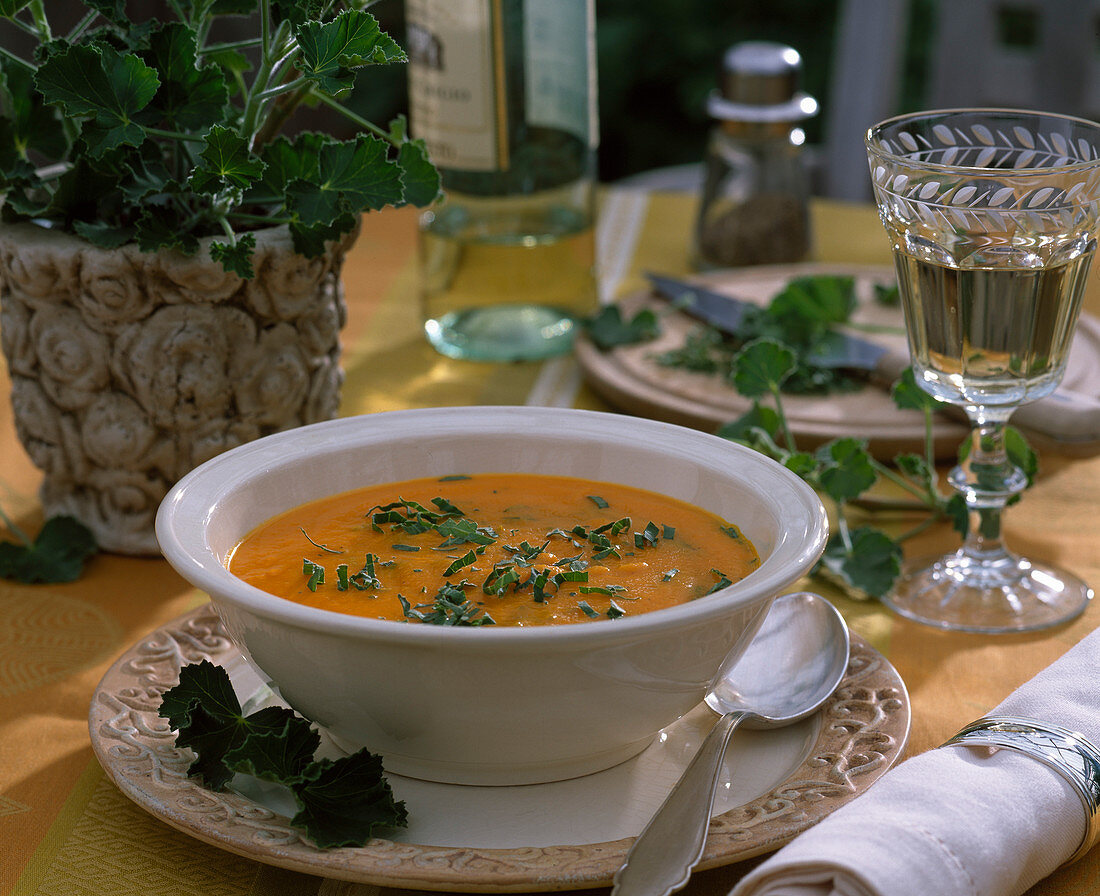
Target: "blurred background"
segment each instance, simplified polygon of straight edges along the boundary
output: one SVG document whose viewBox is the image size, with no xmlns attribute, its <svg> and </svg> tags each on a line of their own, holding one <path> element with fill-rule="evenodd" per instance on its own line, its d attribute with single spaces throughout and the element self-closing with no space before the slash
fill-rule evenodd
<svg viewBox="0 0 1100 896">
<path fill-rule="evenodd" d="M 599 151 L 599 176 L 605 183 L 666 167 L 697 163 L 703 158 L 710 126 L 705 110 L 706 95 L 715 87 L 724 50 L 747 39 L 777 41 L 797 49 L 803 60 L 803 88 L 820 102 L 820 113 L 804 125 L 811 157 L 815 160 L 815 192 L 841 199 L 869 199 L 861 135 L 868 125 L 892 114 L 924 108 L 969 105 L 1029 107 L 1096 118 L 1100 115 L 1100 0 L 596 0 L 601 145 Z M 403 65 L 366 69 L 349 105 L 369 119 L 381 122 L 407 110 L 406 74 Z M 381 0 L 370 8 L 388 32 L 405 44 L 404 0 Z M 59 32 L 78 18 L 81 7 L 73 0 L 49 0 L 46 7 Z M 148 18 L 164 0 L 132 0 L 127 4 L 136 20 Z M 17 50 L 23 35 L 0 26 L 0 45 Z M 344 125 L 326 120 L 324 125 L 339 131 Z M 308 110 L 299 127 L 311 126 Z"/>
</svg>

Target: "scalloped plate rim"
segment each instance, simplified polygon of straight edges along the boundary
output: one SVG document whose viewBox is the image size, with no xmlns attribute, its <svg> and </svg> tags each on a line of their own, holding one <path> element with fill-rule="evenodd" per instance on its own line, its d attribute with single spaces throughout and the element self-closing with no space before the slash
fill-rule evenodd
<svg viewBox="0 0 1100 896">
<path fill-rule="evenodd" d="M 169 734 L 150 734 L 156 727 L 132 722 L 161 722 L 155 712 L 136 705 L 171 686 L 184 662 L 241 658 L 207 603 L 154 630 L 127 649 L 110 667 L 95 690 L 89 709 L 89 731 L 94 752 L 105 772 L 127 798 L 168 825 L 207 844 L 262 863 L 324 877 L 388 887 L 488 893 L 559 891 L 608 886 L 634 838 L 579 845 L 514 848 L 455 847 L 400 843 L 376 837 L 360 848 L 320 850 L 301 839 L 284 818 L 233 792 L 214 793 L 178 771 L 159 764 L 164 760 L 185 767 L 191 756 L 176 749 Z M 911 709 L 905 684 L 888 660 L 855 633 L 851 633 L 854 664 L 826 711 L 863 677 L 870 675 L 874 693 L 887 693 L 879 724 L 842 734 L 843 721 L 820 725 L 816 740 L 799 766 L 779 785 L 757 799 L 714 817 L 700 869 L 724 866 L 773 851 L 868 788 L 900 759 L 908 739 Z M 852 780 L 824 781 L 831 776 L 812 764 L 818 754 L 839 753 L 848 756 L 863 746 L 877 756 Z M 212 823 L 196 814 L 195 806 L 203 801 L 239 821 Z M 138 715 L 109 738 L 107 723 L 125 716 L 127 707 Z M 802 806 L 793 788 L 800 782 L 828 792 L 810 793 Z M 157 681 L 150 669 L 159 663 L 174 676 Z M 213 623 L 206 632 L 187 629 L 204 621 Z M 190 645 L 194 655 L 183 658 L 181 644 Z M 254 836 L 246 839 L 238 829 L 242 826 Z M 125 748 L 145 750 L 127 757 Z M 266 842 L 256 843 L 257 832 L 263 832 Z M 735 815 L 749 820 L 741 828 Z M 813 772 L 805 783 L 798 776 Z M 151 756 L 160 761 L 148 768 Z"/>
</svg>

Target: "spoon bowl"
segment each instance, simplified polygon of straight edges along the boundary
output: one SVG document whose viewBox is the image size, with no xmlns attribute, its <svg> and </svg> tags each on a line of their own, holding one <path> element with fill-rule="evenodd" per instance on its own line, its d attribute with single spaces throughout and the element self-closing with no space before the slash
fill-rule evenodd
<svg viewBox="0 0 1100 896">
<path fill-rule="evenodd" d="M 835 690 L 846 670 L 850 646 L 848 629 L 838 611 L 825 599 L 813 593 L 801 592 L 778 597 L 747 649 L 737 662 L 721 669 L 704 698 L 708 706 L 720 715 L 738 712 L 746 713 L 741 723 L 750 728 L 771 728 L 791 724 L 814 713 Z"/>
<path fill-rule="evenodd" d="M 817 711 L 837 688 L 847 669 L 850 646 L 849 631 L 839 612 L 826 599 L 806 591 L 779 597 L 773 603 L 761 627 L 740 658 L 722 669 L 705 696 L 705 703 L 720 716 L 677 784 L 632 846 L 615 877 L 611 896 L 665 896 L 685 885 L 703 853 L 718 779 L 727 745 L 735 729 L 741 724 L 754 728 L 776 728 L 799 721 Z"/>
</svg>

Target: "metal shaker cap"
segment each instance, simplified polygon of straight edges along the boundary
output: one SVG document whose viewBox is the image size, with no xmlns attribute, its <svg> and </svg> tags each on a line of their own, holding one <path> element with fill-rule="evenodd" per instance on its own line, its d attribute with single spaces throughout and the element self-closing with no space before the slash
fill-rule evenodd
<svg viewBox="0 0 1100 896">
<path fill-rule="evenodd" d="M 719 88 L 710 95 L 707 104 L 708 114 L 717 119 L 756 122 L 800 121 L 814 116 L 818 110 L 818 101 L 800 89 L 802 61 L 797 50 L 779 43 L 760 41 L 737 43 L 724 53 L 719 78 Z"/>
</svg>

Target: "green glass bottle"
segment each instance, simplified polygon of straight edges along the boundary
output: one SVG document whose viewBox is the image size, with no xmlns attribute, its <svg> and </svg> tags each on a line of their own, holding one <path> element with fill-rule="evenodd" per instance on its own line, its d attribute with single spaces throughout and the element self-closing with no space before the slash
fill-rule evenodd
<svg viewBox="0 0 1100 896">
<path fill-rule="evenodd" d="M 437 350 L 451 357 L 496 361 L 535 360 L 569 352 L 580 319 L 597 305 L 594 227 L 597 141 L 594 0 L 407 0 L 411 129 L 415 137 L 423 138 L 442 176 L 444 197 L 420 219 L 420 268 L 425 333 Z"/>
</svg>

